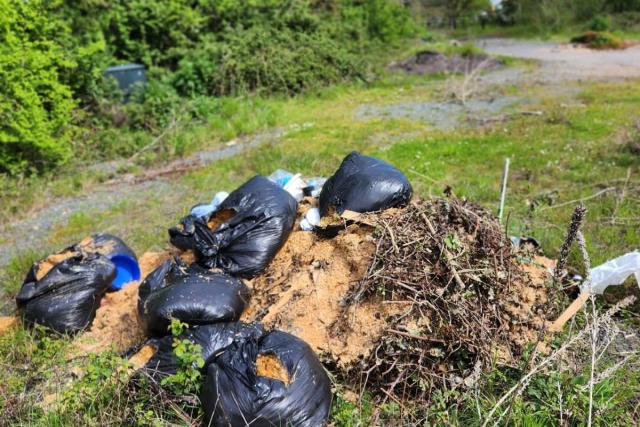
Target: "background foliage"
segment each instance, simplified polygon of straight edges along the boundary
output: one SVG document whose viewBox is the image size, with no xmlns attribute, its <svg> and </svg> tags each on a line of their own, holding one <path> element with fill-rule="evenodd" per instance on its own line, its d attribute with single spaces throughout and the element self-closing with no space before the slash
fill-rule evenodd
<svg viewBox="0 0 640 427">
<path fill-rule="evenodd" d="M 389 0 L 251 0 L 240 2 L 233 0 L 28 0 L 0 0 L 0 145 L 0 171 L 16 174 L 36 169 L 44 170 L 65 162 L 87 138 L 87 130 L 121 127 L 158 131 L 175 119 L 178 110 L 193 110 L 192 99 L 204 96 L 236 96 L 250 93 L 291 95 L 341 81 L 366 78 L 368 49 L 373 45 L 393 42 L 416 31 L 407 11 L 399 3 Z M 101 74 L 106 66 L 128 62 L 143 63 L 148 69 L 149 89 L 140 102 L 122 105 L 120 95 Z"/>
</svg>

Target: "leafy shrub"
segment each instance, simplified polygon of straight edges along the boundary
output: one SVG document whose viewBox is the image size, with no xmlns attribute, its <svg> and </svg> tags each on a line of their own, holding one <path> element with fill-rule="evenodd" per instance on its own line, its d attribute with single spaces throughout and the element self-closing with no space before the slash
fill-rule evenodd
<svg viewBox="0 0 640 427">
<path fill-rule="evenodd" d="M 15 173 L 32 167 L 41 170 L 66 160 L 71 154 L 69 124 L 75 104 L 70 87 L 61 81 L 61 74 L 75 66 L 74 62 L 67 59 L 63 47 L 55 42 L 58 35 L 67 31 L 64 23 L 48 16 L 46 3 L 40 0 L 17 2 L 9 0 L 0 0 L 0 171 Z"/>
<path fill-rule="evenodd" d="M 173 351 L 178 361 L 178 369 L 176 373 L 165 378 L 161 381 L 161 385 L 169 387 L 176 395 L 197 394 L 200 389 L 201 383 L 201 376 L 200 369 L 204 366 L 204 362 L 200 345 L 192 342 L 187 339 L 179 339 L 180 334 L 185 330 L 188 325 L 174 318 L 170 326 L 170 330 L 174 338 L 172 343 Z"/>
<path fill-rule="evenodd" d="M 597 31 L 601 32 L 604 31 L 608 31 L 610 28 L 610 23 L 609 18 L 601 15 L 596 15 L 598 16 L 593 17 L 589 24 L 589 29 L 592 31 Z"/>
<path fill-rule="evenodd" d="M 364 78 L 364 59 L 372 45 L 392 42 L 417 30 L 405 8 L 393 0 L 254 0 L 243 2 L 232 0 L 87 0 L 80 2 L 72 0 L 30 1 L 0 0 L 0 120 L 0 172 L 21 173 L 27 170 L 46 170 L 72 157 L 72 131 L 80 131 L 82 143 L 74 145 L 83 151 L 92 135 L 103 134 L 112 126 L 128 131 L 160 133 L 176 118 L 202 114 L 202 101 L 196 110 L 189 98 L 259 93 L 295 94 L 346 80 Z M 124 62 L 139 62 L 147 65 L 149 86 L 138 102 L 122 105 L 103 76 L 104 68 Z M 94 144 L 102 158 L 121 155 L 136 149 L 143 138 L 134 135 L 127 143 L 101 142 Z"/>
<path fill-rule="evenodd" d="M 285 29 L 277 31 L 268 27 L 256 26 L 244 31 L 229 34 L 223 43 L 206 42 L 202 48 L 188 55 L 181 61 L 175 74 L 174 85 L 182 95 L 230 95 L 249 92 L 281 93 L 294 94 L 313 87 L 321 86 L 364 75 L 357 60 L 338 43 L 321 33 L 308 34 Z"/>
</svg>

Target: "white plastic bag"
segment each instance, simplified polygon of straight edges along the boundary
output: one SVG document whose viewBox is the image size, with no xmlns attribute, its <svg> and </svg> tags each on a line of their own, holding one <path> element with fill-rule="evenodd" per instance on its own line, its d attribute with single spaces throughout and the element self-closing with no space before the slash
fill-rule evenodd
<svg viewBox="0 0 640 427">
<path fill-rule="evenodd" d="M 590 270 L 589 279 L 582 286 L 582 290 L 590 292 L 594 294 L 602 294 L 608 286 L 614 285 L 621 285 L 633 273 L 640 287 L 640 252 L 634 251 L 621 256 L 605 263 Z"/>
</svg>

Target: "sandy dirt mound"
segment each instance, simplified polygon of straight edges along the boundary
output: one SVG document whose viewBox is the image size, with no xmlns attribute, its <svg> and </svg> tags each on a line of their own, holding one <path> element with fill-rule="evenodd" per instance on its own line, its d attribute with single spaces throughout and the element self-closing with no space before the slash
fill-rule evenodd
<svg viewBox="0 0 640 427">
<path fill-rule="evenodd" d="M 351 225 L 334 238 L 319 238 L 313 232 L 293 231 L 286 243 L 264 274 L 249 282 L 252 288 L 252 299 L 241 320 L 260 321 L 268 328 L 276 328 L 292 334 L 304 340 L 318 353 L 341 365 L 345 366 L 368 354 L 385 326 L 384 319 L 389 307 L 371 302 L 345 308 L 341 305 L 352 283 L 363 277 L 375 247 L 371 227 Z M 336 333 L 336 325 L 343 321 L 340 334 Z"/>
<path fill-rule="evenodd" d="M 0 318 L 0 336 L 1 336 L 5 333 L 19 324 L 19 319 L 18 317 L 10 316 L 3 316 L 1 317 Z"/>
<path fill-rule="evenodd" d="M 140 284 L 148 274 L 165 261 L 179 254 L 176 249 L 160 252 L 146 252 L 138 259 L 141 271 L 141 280 L 124 285 L 120 291 L 107 293 L 103 299 L 90 329 L 76 339 L 76 345 L 81 353 L 92 353 L 106 350 L 110 348 L 119 352 L 123 352 L 140 343 L 144 338 L 142 327 L 138 321 L 137 312 L 138 290 Z M 194 262 L 194 256 L 188 252 L 180 255 L 186 262 Z"/>
</svg>

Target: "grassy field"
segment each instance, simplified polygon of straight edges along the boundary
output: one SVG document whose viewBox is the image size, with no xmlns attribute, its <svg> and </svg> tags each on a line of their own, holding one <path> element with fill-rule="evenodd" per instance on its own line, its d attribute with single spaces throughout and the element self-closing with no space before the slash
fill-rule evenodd
<svg viewBox="0 0 640 427">
<path fill-rule="evenodd" d="M 123 200 L 108 208 L 74 213 L 67 222 L 56 222 L 37 245 L 14 255 L 0 273 L 7 304 L 11 303 L 31 262 L 49 251 L 73 243 L 89 233 L 100 231 L 116 232 L 140 252 L 162 248 L 168 245 L 166 230 L 195 203 L 208 200 L 218 190 L 231 190 L 255 174 L 269 174 L 278 167 L 312 176 L 329 176 L 352 149 L 385 159 L 406 173 L 419 197 L 442 195 L 444 188 L 497 211 L 504 158 L 512 159 L 506 202 L 506 226 L 508 234 L 535 236 L 547 256 L 556 256 L 576 201 L 583 199 L 588 211 L 584 232 L 593 265 L 637 248 L 640 242 L 640 169 L 640 126 L 639 122 L 640 82 L 579 83 L 571 95 L 555 93 L 535 84 L 490 88 L 491 97 L 522 96 L 532 101 L 514 110 L 541 111 L 540 115 L 504 114 L 483 126 L 468 125 L 463 119 L 454 130 L 440 130 L 423 121 L 385 117 L 359 119 L 354 116 L 358 107 L 365 104 L 387 105 L 402 102 L 431 102 L 447 98 L 445 78 L 389 75 L 374 83 L 340 86 L 288 99 L 229 99 L 226 115 L 212 117 L 207 123 L 179 125 L 159 148 L 174 157 L 200 149 L 220 146 L 239 135 L 275 127 L 290 129 L 280 140 L 187 173 L 166 178 L 168 185 L 162 191 L 128 195 L 126 185 L 122 185 Z M 125 408 L 135 408 L 141 426 L 169 420 L 183 424 L 179 410 L 154 406 L 152 397 L 142 393 L 114 407 L 113 397 L 122 385 L 111 374 L 122 361 L 108 352 L 88 360 L 81 359 L 71 362 L 89 375 L 66 391 L 66 409 L 48 413 L 40 404 L 42 384 L 60 384 L 55 367 L 64 365 L 68 339 L 49 337 L 41 331 L 19 329 L 0 338 L 0 408 L 5 415 L 0 424 L 63 425 L 81 421 L 104 424 Z M 559 413 L 578 424 L 585 421 L 589 393 L 584 391 L 585 378 L 553 367 L 532 379 L 529 388 L 514 400 L 506 422 L 510 425 L 556 425 Z M 3 191 L 1 213 L 6 224 L 18 221 L 25 212 L 33 212 L 61 198 L 98 191 L 109 176 L 82 169 L 24 182 L 7 182 Z M 525 360 L 520 367 L 487 373 L 476 396 L 456 390 L 442 390 L 428 410 L 430 425 L 476 425 L 526 368 Z M 630 425 L 638 420 L 640 385 L 637 371 L 624 366 L 598 385 L 594 401 L 599 424 Z M 401 423 L 398 403 L 379 404 L 369 397 L 357 405 L 344 400 L 345 386 L 336 383 L 335 424 L 348 426 L 365 425 L 372 415 L 381 423 Z M 151 155 L 130 170 L 134 172 L 153 167 L 159 160 Z M 622 317 L 626 323 L 638 322 L 637 311 L 626 311 Z M 577 253 L 572 253 L 572 264 L 579 268 Z"/>
</svg>

